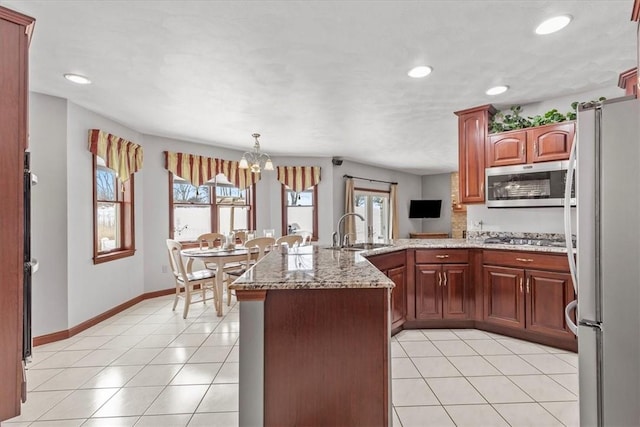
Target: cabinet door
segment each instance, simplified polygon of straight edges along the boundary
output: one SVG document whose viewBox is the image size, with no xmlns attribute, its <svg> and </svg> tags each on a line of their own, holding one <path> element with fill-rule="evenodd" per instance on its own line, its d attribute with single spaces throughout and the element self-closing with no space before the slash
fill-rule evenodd
<svg viewBox="0 0 640 427">
<path fill-rule="evenodd" d="M 480 107 L 455 113 L 459 118 L 459 173 L 460 201 L 463 203 L 485 203 L 484 185 L 485 165 L 485 141 L 489 119 L 489 116 L 495 114 L 495 109 L 490 105 L 486 105 Z"/>
<path fill-rule="evenodd" d="M 469 268 L 468 264 L 444 264 L 442 268 L 443 317 L 449 319 L 455 319 L 466 318 L 468 313 L 467 306 L 467 285 L 469 273 Z"/>
<path fill-rule="evenodd" d="M 386 273 L 389 278 L 394 282 L 395 286 L 392 291 L 391 296 L 392 320 L 392 330 L 400 326 L 405 322 L 407 313 L 406 298 L 406 268 L 403 266 L 389 269 Z"/>
<path fill-rule="evenodd" d="M 575 122 L 568 122 L 566 123 L 555 124 L 533 128 L 527 131 L 527 162 L 529 163 L 560 160 L 568 160 L 575 132 Z"/>
<path fill-rule="evenodd" d="M 488 139 L 486 147 L 486 167 L 514 165 L 526 163 L 526 131 L 518 131 L 491 135 Z"/>
<path fill-rule="evenodd" d="M 484 278 L 484 320 L 488 323 L 505 326 L 519 328 L 524 328 L 525 324 L 525 320 L 524 311 L 525 307 L 524 298 L 524 270 L 512 268 L 491 266 L 483 266 Z"/>
<path fill-rule="evenodd" d="M 442 319 L 442 266 L 439 264 L 421 264 L 416 266 L 415 277 L 416 318 L 421 320 L 432 319 Z"/>
<path fill-rule="evenodd" d="M 532 331 L 543 333 L 547 335 L 565 338 L 574 338 L 566 324 L 564 310 L 567 304 L 574 299 L 574 292 L 570 274 L 563 273 L 531 270 L 527 270 L 525 287 L 526 297 L 526 328 Z"/>
</svg>

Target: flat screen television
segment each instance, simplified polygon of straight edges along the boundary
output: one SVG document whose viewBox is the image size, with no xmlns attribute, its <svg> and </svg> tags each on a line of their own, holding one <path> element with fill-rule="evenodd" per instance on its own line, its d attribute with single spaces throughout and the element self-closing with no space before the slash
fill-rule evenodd
<svg viewBox="0 0 640 427">
<path fill-rule="evenodd" d="M 411 200 L 410 203 L 409 218 L 440 218 L 442 200 Z"/>
</svg>

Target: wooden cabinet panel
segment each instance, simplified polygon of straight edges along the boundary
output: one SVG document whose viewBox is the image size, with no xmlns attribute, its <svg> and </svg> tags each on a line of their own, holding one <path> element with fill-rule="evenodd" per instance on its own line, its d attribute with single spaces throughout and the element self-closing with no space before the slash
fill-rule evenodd
<svg viewBox="0 0 640 427">
<path fill-rule="evenodd" d="M 395 329 L 403 325 L 406 320 L 407 314 L 407 286 L 406 251 L 401 251 L 367 257 L 369 261 L 377 268 L 394 282 L 395 286 L 391 291 L 392 329 Z"/>
<path fill-rule="evenodd" d="M 486 146 L 486 167 L 514 165 L 526 163 L 526 131 L 513 131 L 511 132 L 506 132 L 489 136 Z"/>
<path fill-rule="evenodd" d="M 442 273 L 441 265 L 435 264 L 422 264 L 416 266 L 415 280 L 416 318 L 421 320 L 434 319 L 442 319 Z"/>
<path fill-rule="evenodd" d="M 575 130 L 575 122 L 567 122 L 537 127 L 527 130 L 527 163 L 563 160 L 568 160 L 573 142 Z"/>
<path fill-rule="evenodd" d="M 533 331 L 564 338 L 573 339 L 573 335 L 567 326 L 564 315 L 564 310 L 568 303 L 574 299 L 574 292 L 570 274 L 544 271 L 526 270 L 526 328 Z"/>
<path fill-rule="evenodd" d="M 524 328 L 525 324 L 525 318 L 524 314 L 525 306 L 523 289 L 524 273 L 523 269 L 517 269 L 505 267 L 488 266 L 484 266 L 484 320 L 488 323 L 511 327 Z"/>
<path fill-rule="evenodd" d="M 442 288 L 443 292 L 443 317 L 449 319 L 466 318 L 469 310 L 467 308 L 467 287 L 469 271 L 469 264 L 456 265 L 458 264 L 446 264 L 442 266 L 443 284 Z"/>
<path fill-rule="evenodd" d="M 406 279 L 406 267 L 404 266 L 393 268 L 388 270 L 386 274 L 395 284 L 395 286 L 392 290 L 391 296 L 392 322 L 392 330 L 402 325 L 406 319 L 407 312 L 406 295 L 407 280 Z"/>
<path fill-rule="evenodd" d="M 422 250 L 418 249 L 415 254 L 415 260 L 416 264 L 426 263 L 424 264 L 437 263 L 468 263 L 469 253 L 467 249 L 426 249 Z"/>
<path fill-rule="evenodd" d="M 0 421 L 19 415 L 22 390 L 25 386 L 22 379 L 23 301 L 24 230 L 23 207 L 24 201 L 23 186 L 24 152 L 27 146 L 28 44 L 34 20 L 30 18 L 0 6 L 0 113 L 0 181 L 2 185 L 0 192 L 0 278 L 0 357 Z"/>
<path fill-rule="evenodd" d="M 487 264 L 514 267 L 527 268 L 532 267 L 536 269 L 546 270 L 565 271 L 569 271 L 568 260 L 566 254 L 552 254 L 536 252 L 525 252 L 502 250 L 483 250 L 483 264 Z"/>
<path fill-rule="evenodd" d="M 458 116 L 459 148 L 459 173 L 460 199 L 461 203 L 484 203 L 485 199 L 484 189 L 485 149 L 485 141 L 489 120 L 496 111 L 490 104 L 454 113 Z"/>
</svg>

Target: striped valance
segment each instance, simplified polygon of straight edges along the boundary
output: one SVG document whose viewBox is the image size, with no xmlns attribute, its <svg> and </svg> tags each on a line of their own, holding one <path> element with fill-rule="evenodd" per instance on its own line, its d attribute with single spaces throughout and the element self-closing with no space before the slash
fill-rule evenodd
<svg viewBox="0 0 640 427">
<path fill-rule="evenodd" d="M 260 178 L 260 174 L 254 174 L 248 169 L 240 169 L 238 166 L 239 162 L 189 154 L 169 152 L 165 151 L 165 168 L 180 177 L 191 182 L 191 184 L 197 187 L 209 181 L 219 174 L 223 174 L 234 186 L 243 189 L 247 188 L 258 181 Z"/>
<path fill-rule="evenodd" d="M 118 178 L 123 182 L 128 180 L 132 174 L 141 169 L 143 164 L 143 150 L 141 146 L 132 142 L 100 130 L 92 128 L 89 132 L 89 149 L 91 153 L 102 158 L 104 160 L 107 167 L 115 171 Z"/>
<path fill-rule="evenodd" d="M 277 166 L 277 177 L 278 181 L 287 186 L 292 190 L 297 192 L 301 192 L 318 184 L 321 178 L 321 167 L 313 166 Z"/>
</svg>

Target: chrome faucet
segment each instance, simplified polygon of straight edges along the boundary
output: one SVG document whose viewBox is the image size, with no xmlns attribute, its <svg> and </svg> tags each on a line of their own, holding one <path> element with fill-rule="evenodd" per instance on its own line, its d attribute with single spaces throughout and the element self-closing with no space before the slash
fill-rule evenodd
<svg viewBox="0 0 640 427">
<path fill-rule="evenodd" d="M 348 216 L 356 216 L 360 218 L 363 222 L 366 221 L 364 217 L 357 213 L 346 213 L 338 219 L 337 227 L 337 231 L 332 234 L 332 243 L 334 247 L 340 246 L 341 248 L 345 246 L 348 242 L 347 243 L 348 236 L 344 234 L 344 219 Z M 337 236 L 337 241 L 335 240 Z"/>
</svg>

